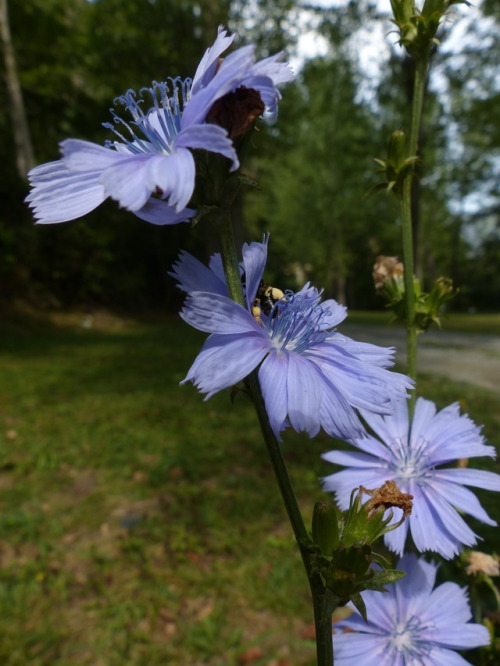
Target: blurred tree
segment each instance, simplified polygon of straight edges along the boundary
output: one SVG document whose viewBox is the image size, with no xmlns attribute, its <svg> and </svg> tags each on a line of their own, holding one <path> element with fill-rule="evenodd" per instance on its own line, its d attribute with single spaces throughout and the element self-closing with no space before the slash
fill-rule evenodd
<svg viewBox="0 0 500 666">
<path fill-rule="evenodd" d="M 373 103 L 359 94 L 360 75 L 355 47 L 351 38 L 373 14 L 373 3 L 352 3 L 326 11 L 309 3 L 307 14 L 298 26 L 299 30 L 312 24 L 327 39 L 330 46 L 328 56 L 307 61 L 299 75 L 296 88 L 287 90 L 281 106 L 279 124 L 268 131 L 261 140 L 268 142 L 266 160 L 255 160 L 256 172 L 266 189 L 249 197 L 248 221 L 251 226 L 272 231 L 272 248 L 279 256 L 283 272 L 292 272 L 299 284 L 309 277 L 341 302 L 348 302 L 350 306 L 367 307 L 375 303 L 371 275 L 374 257 L 397 240 L 396 204 L 387 197 L 363 198 L 376 177 L 372 157 L 383 154 L 385 139 L 377 133 L 379 123 L 373 109 Z M 289 285 L 292 278 L 282 275 L 283 284 Z"/>
<path fill-rule="evenodd" d="M 296 0 L 254 0 L 250 2 L 243 0 L 232 0 L 230 12 L 230 27 L 236 31 L 245 42 L 256 44 L 260 57 L 264 57 L 280 51 L 291 52 L 298 39 L 303 26 L 300 22 L 300 18 L 303 17 L 302 4 Z"/>
<path fill-rule="evenodd" d="M 341 54 L 336 57 L 311 60 L 304 67 L 296 90 L 288 91 L 282 109 L 278 131 L 271 129 L 269 141 L 276 141 L 272 160 L 258 162 L 257 169 L 266 189 L 253 196 L 249 205 L 249 220 L 258 221 L 258 226 L 273 233 L 272 245 L 280 254 L 283 267 L 294 271 L 300 283 L 308 275 L 340 301 L 366 306 L 370 303 L 373 252 L 381 251 L 381 241 L 391 230 L 392 202 L 386 197 L 363 199 L 374 173 L 371 156 L 379 152 L 373 115 L 365 103 L 356 100 L 356 82 L 350 62 Z"/>
<path fill-rule="evenodd" d="M 460 49 L 445 47 L 439 55 L 438 70 L 446 82 L 445 102 L 446 106 L 447 136 L 446 154 L 441 158 L 442 180 L 448 196 L 451 234 L 449 245 L 449 272 L 454 281 L 461 289 L 457 303 L 463 307 L 479 307 L 498 310 L 498 286 L 494 278 L 485 280 L 485 275 L 490 272 L 497 245 L 495 239 L 500 238 L 500 201 L 499 197 L 500 165 L 500 126 L 498 122 L 498 108 L 500 101 L 498 66 L 500 55 L 500 44 L 498 40 L 500 13 L 499 4 L 485 1 L 481 5 L 484 16 L 481 20 L 471 20 L 466 13 L 461 27 L 459 23 L 455 28 L 461 36 Z M 453 30 L 452 26 L 450 38 L 453 44 Z"/>
<path fill-rule="evenodd" d="M 412 63 L 402 59 L 400 49 L 394 44 L 382 69 L 378 88 L 369 79 L 373 72 L 359 67 L 363 39 L 383 20 L 373 3 L 367 0 L 325 10 L 313 2 L 306 5 L 320 33 L 328 39 L 330 56 L 306 63 L 295 91 L 288 90 L 281 106 L 279 124 L 262 136 L 270 160 L 255 160 L 255 169 L 266 189 L 249 197 L 248 217 L 251 227 L 273 231 L 273 244 L 283 267 L 291 266 L 301 274 L 308 265 L 315 280 L 338 298 L 361 308 L 374 304 L 370 282 L 371 266 L 377 253 L 392 254 L 400 250 L 397 207 L 382 194 L 363 201 L 363 193 L 377 180 L 368 156 L 384 157 L 388 138 L 408 115 L 409 101 L 404 83 L 411 81 Z M 476 56 L 469 61 L 470 70 L 455 56 L 455 68 L 448 71 L 443 65 L 449 58 L 445 47 L 434 54 L 436 76 L 426 94 L 425 133 L 420 138 L 420 161 L 415 191 L 415 228 L 418 272 L 428 282 L 443 274 L 451 275 L 459 285 L 463 281 L 459 271 L 476 252 L 470 251 L 468 230 L 476 218 L 464 216 L 461 203 L 469 193 L 490 193 L 497 184 L 491 169 L 497 164 L 498 128 L 495 111 L 498 95 L 491 79 L 498 53 L 490 48 L 495 25 L 475 19 L 476 30 L 489 33 L 475 39 Z M 460 84 L 471 92 L 461 105 L 453 101 L 454 72 Z M 441 37 L 445 42 L 450 24 L 464 30 L 458 21 L 445 24 Z M 484 198 L 485 206 L 491 206 L 491 199 Z M 378 56 L 384 60 L 382 45 Z M 383 28 L 390 30 L 387 18 Z"/>
<path fill-rule="evenodd" d="M 7 0 L 0 0 L 0 35 L 4 57 L 6 83 L 10 101 L 10 107 L 12 119 L 12 130 L 16 151 L 16 164 L 19 176 L 24 179 L 27 171 L 34 166 L 34 157 L 21 88 L 18 76 L 10 28 Z"/>
<path fill-rule="evenodd" d="M 362 198 L 377 178 L 371 157 L 384 157 L 390 132 L 399 127 L 408 102 L 400 92 L 401 62 L 395 55 L 382 69 L 382 84 L 377 88 L 372 70 L 359 65 L 365 41 L 381 22 L 374 0 L 357 0 L 326 10 L 320 3 L 291 0 L 197 0 L 30 0 L 9 3 L 12 41 L 33 144 L 39 163 L 58 158 L 57 142 L 71 135 L 102 143 L 109 133 L 100 124 L 108 119 L 113 98 L 130 88 L 139 88 L 170 75 L 191 76 L 202 53 L 213 40 L 220 22 L 241 33 L 241 41 L 254 40 L 260 57 L 283 48 L 294 56 L 300 36 L 312 27 L 328 42 L 328 56 L 306 62 L 296 84 L 285 88 L 278 123 L 268 129 L 260 122 L 246 168 L 264 187 L 239 201 L 251 236 L 263 230 L 273 231 L 271 250 L 281 271 L 292 270 L 300 281 L 308 276 L 351 306 L 366 307 L 376 304 L 371 283 L 371 267 L 377 253 L 392 254 L 399 252 L 398 210 L 394 198 L 381 195 Z M 81 304 L 87 302 L 127 308 L 163 307 L 177 297 L 165 274 L 181 244 L 202 253 L 208 247 L 203 223 L 190 235 L 188 224 L 170 228 L 151 227 L 109 202 L 84 219 L 66 224 L 36 227 L 25 204 L 26 184 L 13 167 L 17 154 L 9 115 L 0 113 L 2 179 L 0 183 L 0 298 L 27 297 L 37 303 Z M 498 160 L 498 86 L 494 83 L 499 44 L 493 38 L 498 26 L 498 3 L 483 0 L 483 10 L 489 20 L 475 22 L 468 31 L 477 35 L 462 57 L 448 58 L 445 48 L 438 51 L 436 65 L 447 92 L 438 96 L 432 84 L 426 106 L 431 128 L 423 139 L 421 222 L 419 229 L 421 269 L 428 278 L 450 271 L 459 284 L 465 276 L 476 281 L 466 293 L 488 288 L 479 274 L 481 251 L 491 256 L 490 241 L 498 223 L 496 191 Z M 2 72 L 6 85 L 0 85 L 0 108 L 9 109 L 8 73 L 4 63 Z M 383 61 L 387 47 L 382 42 L 376 58 Z M 493 304 L 495 297 L 491 291 L 480 302 Z M 277 274 L 285 286 L 293 278 Z"/>
<path fill-rule="evenodd" d="M 58 158 L 58 141 L 72 136 L 102 143 L 110 134 L 100 124 L 110 119 L 109 110 L 114 98 L 133 86 L 137 89 L 170 75 L 192 76 L 200 57 L 216 36 L 218 24 L 225 22 L 230 0 L 150 0 L 143 2 L 127 0 L 30 0 L 11 5 L 11 29 L 33 142 L 39 163 Z M 34 227 L 30 210 L 22 202 L 27 193 L 26 183 L 8 166 L 15 161 L 15 147 L 7 118 L 3 113 L 0 117 L 0 131 L 5 138 L 0 147 L 4 173 L 0 185 L 0 243 L 3 261 L 0 266 L 1 299 L 10 299 L 20 295 L 38 304 L 66 305 L 89 302 L 128 308 L 164 306 L 171 297 L 166 272 L 189 228 L 187 224 L 172 228 L 155 228 L 118 209 L 114 203 L 106 204 L 84 219 L 60 225 Z M 7 88 L 0 86 L 2 108 L 8 108 Z"/>
</svg>

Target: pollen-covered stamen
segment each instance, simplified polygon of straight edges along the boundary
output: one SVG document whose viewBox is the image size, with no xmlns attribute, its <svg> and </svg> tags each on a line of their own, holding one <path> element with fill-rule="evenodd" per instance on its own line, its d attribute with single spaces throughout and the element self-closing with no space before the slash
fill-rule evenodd
<svg viewBox="0 0 500 666">
<path fill-rule="evenodd" d="M 322 329 L 322 323 L 325 313 L 320 305 L 311 305 L 311 299 L 305 298 L 299 294 L 287 294 L 286 302 L 281 301 L 275 304 L 272 311 L 264 324 L 275 347 L 283 351 L 292 351 L 300 353 L 317 344 L 321 343 L 328 337 L 328 333 Z M 278 308 L 278 315 L 273 317 L 275 308 Z"/>
<path fill-rule="evenodd" d="M 112 123 L 103 123 L 104 128 L 111 129 L 132 154 L 149 153 L 156 153 L 168 155 L 172 152 L 174 140 L 180 131 L 182 111 L 189 98 L 191 79 L 169 79 L 170 85 L 166 82 L 153 82 L 152 87 L 141 89 L 138 98 L 134 90 L 130 90 L 122 96 L 115 99 L 115 104 L 121 103 L 134 119 L 129 123 L 124 120 L 111 108 L 111 112 L 115 124 L 124 126 L 130 135 L 129 140 L 119 132 Z M 143 95 L 146 91 L 152 99 L 152 108 L 145 114 L 140 105 L 144 103 Z M 108 140 L 105 145 L 112 148 L 116 148 L 116 143 Z"/>
</svg>

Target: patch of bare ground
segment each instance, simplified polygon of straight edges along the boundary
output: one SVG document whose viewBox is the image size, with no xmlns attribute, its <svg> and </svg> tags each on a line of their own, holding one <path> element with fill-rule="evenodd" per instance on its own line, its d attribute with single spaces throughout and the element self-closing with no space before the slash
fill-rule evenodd
<svg viewBox="0 0 500 666">
<path fill-rule="evenodd" d="M 445 377 L 453 381 L 468 383 L 500 394 L 500 335 L 455 332 L 443 330 L 432 330 L 419 337 L 418 360 L 419 372 Z M 382 346 L 391 346 L 396 348 L 396 361 L 404 366 L 406 362 L 406 346 L 404 330 L 390 327 L 372 327 L 355 324 L 344 324 L 340 331 L 360 341 L 368 342 Z"/>
</svg>

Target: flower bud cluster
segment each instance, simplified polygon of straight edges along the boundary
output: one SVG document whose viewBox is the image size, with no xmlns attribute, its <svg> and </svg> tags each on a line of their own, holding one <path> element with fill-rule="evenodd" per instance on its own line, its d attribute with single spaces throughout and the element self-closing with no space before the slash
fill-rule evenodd
<svg viewBox="0 0 500 666">
<path fill-rule="evenodd" d="M 455 4 L 471 4 L 465 0 L 425 0 L 421 9 L 417 7 L 415 0 L 391 0 L 391 5 L 394 17 L 393 22 L 397 26 L 400 37 L 399 42 L 415 59 L 427 57 L 433 45 L 438 42 L 436 35 L 439 26 L 449 7 Z"/>
<path fill-rule="evenodd" d="M 316 553 L 315 564 L 327 589 L 340 599 L 340 606 L 352 601 L 361 614 L 365 616 L 364 604 L 360 595 L 364 590 L 383 590 L 386 585 L 395 581 L 402 577 L 403 573 L 388 568 L 388 562 L 383 558 L 372 551 L 372 544 L 385 534 L 399 527 L 411 512 L 412 504 L 412 495 L 401 493 L 394 481 L 388 481 L 381 488 L 369 490 L 361 486 L 352 493 L 350 507 L 344 515 L 340 516 L 336 507 L 332 502 L 324 501 L 316 503 L 313 514 L 312 525 L 312 536 Z M 404 511 L 400 521 L 394 523 L 392 510 L 385 518 L 386 510 L 396 506 Z M 362 504 L 363 494 L 369 495 L 372 499 Z M 382 568 L 372 568 L 374 562 Z"/>
<path fill-rule="evenodd" d="M 394 312 L 396 320 L 406 323 L 407 316 L 406 312 L 404 274 L 404 265 L 395 258 L 379 255 L 376 260 L 373 270 L 373 277 L 376 289 L 387 301 L 386 307 Z M 458 291 L 453 288 L 452 282 L 449 278 L 441 277 L 437 278 L 432 286 L 430 292 L 424 292 L 418 279 L 414 276 L 413 283 L 415 310 L 415 325 L 419 333 L 428 330 L 433 323 L 440 327 L 440 318 L 443 305 L 454 297 Z"/>
</svg>

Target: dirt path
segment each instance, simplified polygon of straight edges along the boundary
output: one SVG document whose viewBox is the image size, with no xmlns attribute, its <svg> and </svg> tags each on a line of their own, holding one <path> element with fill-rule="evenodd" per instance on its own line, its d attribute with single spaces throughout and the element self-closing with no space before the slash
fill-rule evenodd
<svg viewBox="0 0 500 666">
<path fill-rule="evenodd" d="M 455 381 L 468 383 L 500 394 L 500 336 L 461 333 L 444 331 L 434 331 L 420 336 L 418 364 L 422 372 L 446 377 Z M 396 360 L 400 363 L 405 364 L 405 332 L 400 329 L 384 327 L 370 327 L 347 323 L 338 330 L 358 340 L 369 342 L 383 346 L 396 346 Z"/>
</svg>

